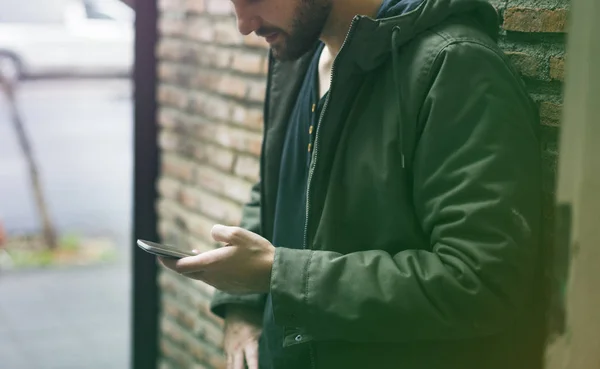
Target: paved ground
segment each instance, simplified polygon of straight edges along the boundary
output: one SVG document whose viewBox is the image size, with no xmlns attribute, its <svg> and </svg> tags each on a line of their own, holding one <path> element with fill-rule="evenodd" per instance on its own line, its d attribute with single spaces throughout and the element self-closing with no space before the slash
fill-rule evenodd
<svg viewBox="0 0 600 369">
<path fill-rule="evenodd" d="M 129 367 L 129 314 L 130 276 L 127 268 L 121 265 L 107 267 L 83 268 L 74 268 L 63 270 L 0 273 L 0 369 L 124 369 Z"/>
<path fill-rule="evenodd" d="M 109 235 L 119 247 L 120 260 L 112 266 L 20 272 L 0 272 L 0 369 L 126 369 L 129 361 L 130 304 L 129 240 L 132 162 L 132 117 L 131 90 L 128 80 L 56 80 L 26 82 L 20 91 L 20 104 L 40 167 L 43 184 L 53 218 L 61 232 L 73 232 L 84 235 Z M 0 98 L 0 217 L 8 231 L 27 232 L 38 228 L 36 212 L 30 191 L 28 175 L 11 123 L 8 119 L 4 100 Z"/>
</svg>

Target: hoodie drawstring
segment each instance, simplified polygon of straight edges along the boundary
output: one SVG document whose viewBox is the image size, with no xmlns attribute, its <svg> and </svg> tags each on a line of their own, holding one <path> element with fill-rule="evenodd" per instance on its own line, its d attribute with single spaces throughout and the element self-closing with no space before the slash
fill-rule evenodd
<svg viewBox="0 0 600 369">
<path fill-rule="evenodd" d="M 399 134 L 400 148 L 402 168 L 405 168 L 404 138 L 403 126 L 407 122 L 403 122 L 402 111 L 402 101 L 400 79 L 397 69 L 399 67 L 399 63 L 397 59 L 399 51 L 399 44 L 397 41 L 401 30 L 399 26 L 394 26 L 392 32 L 392 40 L 391 38 L 392 46 L 391 50 L 392 56 L 392 66 L 394 81 L 394 89 L 396 94 L 397 106 L 398 114 L 400 122 Z"/>
</svg>

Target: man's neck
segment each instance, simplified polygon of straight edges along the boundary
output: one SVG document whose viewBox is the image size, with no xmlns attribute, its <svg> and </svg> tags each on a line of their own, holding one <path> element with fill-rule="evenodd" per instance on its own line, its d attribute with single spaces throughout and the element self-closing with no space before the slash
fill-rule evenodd
<svg viewBox="0 0 600 369">
<path fill-rule="evenodd" d="M 365 15 L 375 17 L 383 1 L 384 0 L 334 0 L 330 16 L 326 23 L 320 38 L 326 46 L 325 51 L 329 53 L 333 61 L 339 52 L 349 30 L 353 17 L 357 15 Z"/>
</svg>

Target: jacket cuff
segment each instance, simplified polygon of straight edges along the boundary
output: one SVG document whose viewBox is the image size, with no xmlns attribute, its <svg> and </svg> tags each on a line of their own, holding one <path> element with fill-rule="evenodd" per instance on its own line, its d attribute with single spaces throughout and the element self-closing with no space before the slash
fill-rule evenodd
<svg viewBox="0 0 600 369">
<path fill-rule="evenodd" d="M 311 250 L 302 250 L 277 247 L 275 253 L 271 277 L 270 289 L 273 306 L 273 311 L 275 323 L 280 326 L 295 327 L 301 327 L 303 322 L 308 315 L 309 270 L 312 257 L 314 252 Z"/>
<path fill-rule="evenodd" d="M 241 305 L 261 311 L 264 309 L 266 298 L 266 294 L 253 294 L 235 295 L 216 290 L 210 304 L 210 311 L 215 315 L 223 319 L 225 318 L 226 308 L 227 305 Z"/>
</svg>

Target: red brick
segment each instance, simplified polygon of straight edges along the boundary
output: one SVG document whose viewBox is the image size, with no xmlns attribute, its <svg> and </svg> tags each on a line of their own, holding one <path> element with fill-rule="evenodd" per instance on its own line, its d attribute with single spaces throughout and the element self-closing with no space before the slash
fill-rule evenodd
<svg viewBox="0 0 600 369">
<path fill-rule="evenodd" d="M 249 182 L 228 174 L 223 173 L 208 167 L 199 167 L 197 173 L 197 184 L 203 188 L 209 190 L 214 193 L 225 196 L 241 203 L 248 201 L 252 184 Z"/>
<path fill-rule="evenodd" d="M 533 32 L 556 33 L 565 32 L 568 13 L 567 9 L 555 9 L 555 10 L 535 8 L 525 8 L 515 7 L 506 9 L 504 16 L 504 21 L 503 28 L 508 31 L 529 32 Z"/>
<path fill-rule="evenodd" d="M 184 312 L 189 313 L 190 311 L 194 311 L 195 300 L 193 296 L 195 290 L 188 285 L 188 279 L 180 279 L 180 276 L 177 276 L 176 282 L 180 289 L 175 297 L 177 301 L 177 305 L 181 307 Z M 197 318 L 197 313 L 184 319 L 192 319 L 193 321 L 189 323 L 189 328 L 194 331 L 199 329 L 199 322 Z"/>
<path fill-rule="evenodd" d="M 258 159 L 254 157 L 248 156 L 241 156 L 241 155 L 237 157 L 234 173 L 237 176 L 246 178 L 253 182 L 258 181 L 259 175 L 259 167 L 260 163 Z"/>
<path fill-rule="evenodd" d="M 196 363 L 192 365 L 193 366 L 189 368 L 191 369 L 214 369 L 212 368 L 211 368 L 202 364 Z"/>
<path fill-rule="evenodd" d="M 208 43 L 212 42 L 215 38 L 215 29 L 212 23 L 206 19 L 200 18 L 196 18 L 188 21 L 186 31 L 185 29 L 185 34 L 189 39 Z"/>
<path fill-rule="evenodd" d="M 210 66 L 210 61 L 208 55 L 213 48 L 212 46 L 200 43 L 194 42 L 196 41 L 191 41 L 191 43 L 187 49 L 190 63 L 200 67 L 205 66 Z"/>
<path fill-rule="evenodd" d="M 178 77 L 179 70 L 177 65 L 172 63 L 165 62 L 161 62 L 158 66 L 158 77 L 161 82 L 176 83 L 178 82 Z"/>
<path fill-rule="evenodd" d="M 182 187 L 181 192 L 180 202 L 187 208 L 193 211 L 197 209 L 199 200 L 198 197 L 198 191 L 190 188 L 191 187 Z"/>
<path fill-rule="evenodd" d="M 221 47 L 209 47 L 211 48 L 206 48 L 205 52 L 207 56 L 208 61 L 207 66 L 215 68 L 226 69 L 230 68 L 231 63 L 233 55 L 233 51 L 229 49 Z"/>
<path fill-rule="evenodd" d="M 185 209 L 180 206 L 175 200 L 168 199 L 163 197 L 158 200 L 156 206 L 158 213 L 160 213 L 162 219 L 167 222 L 163 225 L 164 231 L 168 233 L 173 232 L 180 232 L 175 225 L 175 220 L 186 216 Z"/>
<path fill-rule="evenodd" d="M 164 327 L 162 333 L 170 340 L 161 339 L 160 343 L 161 351 L 165 357 L 172 361 L 182 368 L 188 368 L 192 365 L 193 361 L 192 355 L 182 348 L 185 343 L 185 339 L 183 335 L 183 330 L 179 327 L 172 323 L 169 322 L 164 324 Z M 173 335 L 177 336 L 178 341 L 173 340 Z"/>
<path fill-rule="evenodd" d="M 186 330 L 194 330 L 197 324 L 198 324 L 197 315 L 190 306 L 185 306 L 180 302 L 182 302 L 181 298 L 177 300 L 177 304 L 180 308 L 179 314 L 176 321 L 181 327 L 185 327 Z M 179 278 L 187 278 L 182 276 Z"/>
<path fill-rule="evenodd" d="M 179 36 L 185 34 L 185 23 L 180 19 L 175 18 L 177 17 L 173 17 L 161 16 L 158 22 L 158 26 L 159 34 L 163 36 Z"/>
<path fill-rule="evenodd" d="M 161 84 L 158 89 L 158 99 L 159 103 L 181 109 L 186 109 L 189 104 L 189 98 L 187 92 L 183 89 L 172 86 Z"/>
<path fill-rule="evenodd" d="M 178 40 L 167 38 L 161 38 L 156 47 L 156 54 L 159 58 L 164 60 L 179 61 L 183 59 L 184 55 L 184 49 L 182 46 L 182 42 Z"/>
<path fill-rule="evenodd" d="M 249 108 L 242 105 L 233 105 L 232 108 L 231 119 L 233 123 L 241 125 L 248 128 L 252 130 L 261 131 L 263 127 L 263 110 L 258 108 Z"/>
<path fill-rule="evenodd" d="M 209 362 L 211 354 L 203 344 L 198 341 L 193 341 L 189 340 L 191 341 L 186 342 L 186 347 L 189 353 L 197 360 L 201 362 Z"/>
<path fill-rule="evenodd" d="M 233 14 L 233 9 L 232 5 L 230 1 L 218 0 L 207 0 L 206 7 L 206 12 L 210 14 L 217 15 L 228 15 Z"/>
<path fill-rule="evenodd" d="M 223 76 L 221 73 L 217 73 L 200 69 L 196 71 L 196 73 L 190 77 L 190 86 L 195 88 L 209 90 L 216 90 L 220 84 Z"/>
<path fill-rule="evenodd" d="M 245 125 L 247 117 L 247 112 L 248 108 L 242 105 L 232 104 L 231 118 L 232 122 L 241 125 Z"/>
<path fill-rule="evenodd" d="M 204 13 L 205 9 L 205 4 L 204 0 L 185 0 L 185 6 L 184 8 L 187 12 L 192 13 L 197 13 L 199 14 Z"/>
<path fill-rule="evenodd" d="M 241 209 L 239 205 L 233 202 L 211 194 L 205 191 L 200 190 L 196 188 L 187 187 L 182 190 L 182 203 L 192 211 L 196 211 L 213 219 L 224 224 L 235 225 L 239 225 Z"/>
<path fill-rule="evenodd" d="M 193 111 L 208 118 L 213 118 L 218 120 L 229 121 L 231 114 L 231 107 L 226 99 L 216 97 L 201 93 L 191 95 L 191 107 Z"/>
<path fill-rule="evenodd" d="M 203 216 L 195 214 L 190 213 L 187 218 L 187 222 L 189 231 L 193 234 L 206 240 L 210 240 L 210 235 L 211 230 L 215 223 L 215 222 Z"/>
<path fill-rule="evenodd" d="M 217 131 L 221 128 L 219 125 L 212 122 L 205 122 L 196 125 L 196 135 L 204 141 L 213 143 L 217 143 L 219 142 L 215 139 Z"/>
<path fill-rule="evenodd" d="M 178 282 L 172 277 L 171 273 L 165 270 L 166 269 L 161 269 L 158 274 L 158 283 L 164 293 L 162 294 L 163 299 L 168 295 L 176 296 L 178 288 Z"/>
<path fill-rule="evenodd" d="M 226 360 L 224 356 L 215 354 L 210 356 L 208 362 L 211 366 L 212 368 L 217 369 L 225 369 L 226 367 Z"/>
<path fill-rule="evenodd" d="M 243 78 L 231 75 L 224 75 L 220 80 L 219 86 L 216 91 L 224 95 L 235 97 L 240 99 L 245 97 L 247 92 L 249 88 L 249 82 Z"/>
<path fill-rule="evenodd" d="M 176 151 L 180 146 L 180 137 L 176 134 L 171 131 L 165 130 L 161 130 L 158 135 L 159 147 L 164 151 Z"/>
<path fill-rule="evenodd" d="M 199 65 L 204 66 L 223 69 L 227 69 L 230 67 L 232 56 L 232 51 L 221 47 L 217 47 L 209 45 L 201 45 L 195 44 L 188 48 L 194 62 Z"/>
<path fill-rule="evenodd" d="M 199 144 L 195 146 L 194 151 L 194 155 L 193 155 L 197 162 L 199 162 L 201 166 L 202 165 L 207 161 L 210 154 L 206 147 L 208 145 L 206 142 L 202 141 Z"/>
<path fill-rule="evenodd" d="M 166 361 L 162 358 L 158 360 L 160 361 L 159 362 L 158 367 L 160 369 L 174 369 L 171 365 L 171 364 Z"/>
<path fill-rule="evenodd" d="M 170 154 L 163 154 L 161 157 L 161 169 L 163 175 L 168 175 L 175 178 L 185 181 L 192 181 L 194 178 L 195 166 L 193 162 Z"/>
<path fill-rule="evenodd" d="M 197 145 L 196 150 L 196 156 L 199 160 L 203 160 L 210 165 L 215 167 L 225 172 L 232 172 L 233 166 L 235 156 L 233 152 L 227 149 L 222 148 L 217 146 L 206 143 L 202 143 L 201 145 Z"/>
<path fill-rule="evenodd" d="M 551 57 L 550 60 L 550 77 L 553 81 L 554 80 L 564 81 L 565 65 L 565 58 L 561 57 Z"/>
<path fill-rule="evenodd" d="M 252 154 L 256 156 L 260 155 L 262 140 L 262 135 L 256 132 L 252 132 L 223 125 L 211 125 L 205 124 L 197 127 L 198 135 L 208 140 L 218 143 L 223 146 L 231 148 L 244 153 Z"/>
<path fill-rule="evenodd" d="M 191 285 L 198 291 L 210 299 L 214 295 L 215 288 L 201 281 L 197 280 L 190 280 Z M 204 311 L 205 312 L 209 311 L 209 306 L 206 300 L 202 300 L 202 302 L 198 305 L 196 305 L 196 309 L 200 311 L 200 312 Z"/>
<path fill-rule="evenodd" d="M 251 81 L 247 82 L 248 92 L 248 98 L 250 101 L 263 103 L 266 92 L 266 81 L 261 80 L 259 81 Z"/>
<path fill-rule="evenodd" d="M 164 338 L 160 340 L 160 351 L 162 355 L 170 360 L 171 360 L 171 358 L 177 355 L 175 352 L 176 348 L 174 344 L 170 343 L 168 340 Z M 166 332 L 161 330 L 161 334 L 166 336 Z"/>
<path fill-rule="evenodd" d="M 207 155 L 209 164 L 225 172 L 232 172 L 233 166 L 235 156 L 233 152 L 227 149 L 223 149 L 216 146 L 211 146 L 206 148 L 209 150 L 209 154 Z"/>
<path fill-rule="evenodd" d="M 159 237 L 163 240 L 167 238 L 172 226 L 171 222 L 168 221 L 163 218 L 163 214 L 157 208 L 157 212 L 159 215 L 160 219 L 159 219 L 157 228 Z"/>
<path fill-rule="evenodd" d="M 158 8 L 163 11 L 178 11 L 182 8 L 183 2 L 182 0 L 159 0 L 158 3 Z"/>
<path fill-rule="evenodd" d="M 218 43 L 224 45 L 239 45 L 243 43 L 243 36 L 241 35 L 236 27 L 235 23 L 233 19 L 228 21 L 223 21 L 217 22 L 214 26 L 214 40 Z"/>
<path fill-rule="evenodd" d="M 164 107 L 159 109 L 158 114 L 158 122 L 161 127 L 165 128 L 169 128 L 174 129 L 179 123 L 178 113 L 176 110 Z"/>
<path fill-rule="evenodd" d="M 540 61 L 533 56 L 522 52 L 506 52 L 506 54 L 517 69 L 520 73 L 522 75 L 527 77 L 538 78 L 540 77 Z"/>
<path fill-rule="evenodd" d="M 223 339 L 223 330 L 214 326 L 214 325 L 206 322 L 202 322 L 199 324 L 200 334 L 204 340 L 210 343 L 214 346 L 219 348 L 222 347 Z"/>
<path fill-rule="evenodd" d="M 212 64 L 213 67 L 224 69 L 230 68 L 231 63 L 232 59 L 232 53 L 230 50 L 221 48 L 216 48 L 215 50 L 215 54 L 213 55 Z"/>
<path fill-rule="evenodd" d="M 547 125 L 556 126 L 554 125 L 559 125 L 562 118 L 562 108 L 563 108 L 562 104 L 557 104 L 549 102 L 540 102 L 540 117 L 542 124 Z"/>
<path fill-rule="evenodd" d="M 161 177 L 158 181 L 158 185 L 157 185 L 160 195 L 165 198 L 171 199 L 177 201 L 179 198 L 182 188 L 181 183 L 174 179 L 167 177 Z"/>
<path fill-rule="evenodd" d="M 267 75 L 269 67 L 269 61 L 268 57 L 265 57 L 263 61 L 262 69 L 262 73 L 265 75 Z"/>
<path fill-rule="evenodd" d="M 173 343 L 178 344 L 182 344 L 184 339 L 182 330 L 177 327 L 175 323 L 168 319 L 162 318 L 160 324 L 162 333 L 166 335 Z M 163 301 L 162 308 L 166 316 L 172 319 L 176 319 L 179 314 L 179 308 L 173 302 L 165 303 Z"/>
<path fill-rule="evenodd" d="M 160 81 L 166 83 L 173 85 L 177 85 L 181 87 L 188 87 L 192 76 L 196 75 L 197 71 L 193 68 L 188 67 L 178 63 L 174 63 L 169 61 L 164 61 L 159 64 L 158 69 L 158 76 Z"/>
<path fill-rule="evenodd" d="M 261 74 L 263 67 L 263 56 L 258 54 L 249 53 L 246 51 L 236 53 L 233 57 L 232 64 L 233 69 L 244 73 L 253 74 Z"/>
</svg>

